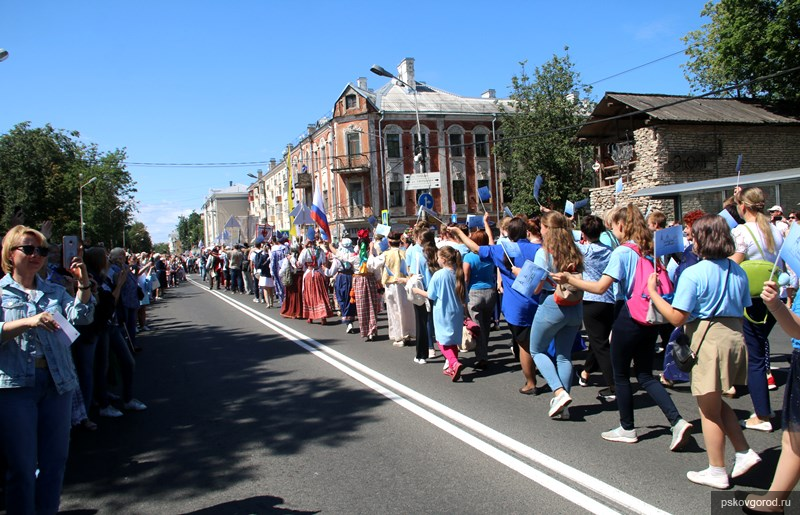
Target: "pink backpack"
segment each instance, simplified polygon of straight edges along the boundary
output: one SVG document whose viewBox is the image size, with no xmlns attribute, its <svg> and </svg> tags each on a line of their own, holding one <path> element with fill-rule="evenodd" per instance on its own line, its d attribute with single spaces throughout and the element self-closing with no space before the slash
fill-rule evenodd
<svg viewBox="0 0 800 515">
<path fill-rule="evenodd" d="M 656 310 L 650 307 L 650 298 L 647 287 L 648 278 L 654 271 L 653 258 L 643 257 L 639 249 L 635 244 L 625 243 L 623 245 L 633 250 L 638 256 L 635 274 L 633 280 L 632 293 L 626 304 L 633 320 L 642 325 L 650 326 L 660 322 L 649 321 L 648 313 Z M 659 260 L 655 259 L 657 264 L 659 284 L 658 292 L 670 302 L 674 290 L 666 269 Z"/>
</svg>

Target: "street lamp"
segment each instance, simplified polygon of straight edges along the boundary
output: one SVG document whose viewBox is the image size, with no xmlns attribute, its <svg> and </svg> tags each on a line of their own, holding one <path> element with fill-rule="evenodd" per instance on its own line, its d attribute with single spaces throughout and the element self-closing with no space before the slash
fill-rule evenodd
<svg viewBox="0 0 800 515">
<path fill-rule="evenodd" d="M 377 75 L 393 79 L 410 89 L 413 93 L 417 132 L 417 142 L 415 150 L 415 162 L 421 162 L 421 170 L 424 174 L 426 171 L 426 163 L 423 153 L 422 136 L 418 105 L 417 88 L 410 85 L 378 65 L 373 65 L 370 69 L 371 72 Z"/>
<path fill-rule="evenodd" d="M 83 242 L 85 238 L 83 208 L 83 198 L 82 194 L 83 188 L 95 181 L 98 178 L 95 176 L 85 183 L 79 187 L 79 194 L 80 216 L 80 227 L 81 241 Z M 82 172 L 79 176 L 80 181 L 82 181 Z"/>
<path fill-rule="evenodd" d="M 7 50 L 0 48 L 0 62 L 1 62 L 7 59 L 9 55 L 9 53 Z"/>
</svg>

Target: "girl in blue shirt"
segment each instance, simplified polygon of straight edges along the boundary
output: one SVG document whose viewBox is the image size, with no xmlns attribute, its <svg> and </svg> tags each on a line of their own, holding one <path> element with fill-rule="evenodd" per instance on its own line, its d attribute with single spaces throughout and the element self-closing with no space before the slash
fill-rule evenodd
<svg viewBox="0 0 800 515">
<path fill-rule="evenodd" d="M 496 267 L 490 257 L 482 258 L 475 252 L 469 252 L 464 258 L 464 267 L 465 279 L 468 285 L 468 308 L 470 316 L 480 326 L 480 333 L 475 350 L 477 361 L 474 366 L 480 369 L 488 367 L 488 343 L 491 323 L 497 299 L 496 276 L 497 276 Z M 488 245 L 489 239 L 487 231 L 479 230 L 472 233 L 469 238 L 480 246 Z"/>
<path fill-rule="evenodd" d="M 700 410 L 703 434 L 706 444 L 709 465 L 707 469 L 687 472 L 689 481 L 725 490 L 730 486 L 725 464 L 725 437 L 729 439 L 736 452 L 732 478 L 739 477 L 762 460 L 748 445 L 735 413 L 722 398 L 722 393 L 735 384 L 744 384 L 747 380 L 747 354 L 743 332 L 743 311 L 751 304 L 747 275 L 738 265 L 727 257 L 733 254 L 734 242 L 727 224 L 719 215 L 704 215 L 693 224 L 694 252 L 703 260 L 683 271 L 671 305 L 664 300 L 657 291 L 657 274 L 651 274 L 648 283 L 648 292 L 655 306 L 673 326 L 685 325 L 685 331 L 692 341 L 691 347 L 698 357 L 690 375 L 691 389 Z"/>
<path fill-rule="evenodd" d="M 435 272 L 428 283 L 427 290 L 413 288 L 413 292 L 427 297 L 434 304 L 432 310 L 437 342 L 443 355 L 447 361 L 448 366 L 443 373 L 451 378 L 454 383 L 460 378 L 464 365 L 458 361 L 458 348 L 461 343 L 464 318 L 464 301 L 466 290 L 460 252 L 452 247 L 446 246 L 438 250 L 437 260 L 442 269 Z"/>
</svg>

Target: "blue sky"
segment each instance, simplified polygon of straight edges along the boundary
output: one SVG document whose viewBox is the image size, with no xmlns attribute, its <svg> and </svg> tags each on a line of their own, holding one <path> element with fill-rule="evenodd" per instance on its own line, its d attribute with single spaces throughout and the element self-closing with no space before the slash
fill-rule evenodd
<svg viewBox="0 0 800 515">
<path fill-rule="evenodd" d="M 11 54 L 0 66 L 0 134 L 23 121 L 81 132 L 81 137 L 107 151 L 125 147 L 131 163 L 204 163 L 259 162 L 280 157 L 282 150 L 312 123 L 327 113 L 346 84 L 364 75 L 374 89 L 387 81 L 368 72 L 373 63 L 393 71 L 404 57 L 414 57 L 417 79 L 459 95 L 478 96 L 489 87 L 505 98 L 520 61 L 527 60 L 530 69 L 563 52 L 565 44 L 584 83 L 591 83 L 683 49 L 682 36 L 708 22 L 699 16 L 705 0 L 687 0 L 664 3 L 633 1 L 581 2 L 508 1 L 482 2 L 442 0 L 424 3 L 325 2 L 209 1 L 66 2 L 53 0 L 6 2 L 0 20 L 0 46 Z M 181 167 L 144 167 L 131 164 L 128 168 L 137 184 L 138 219 L 146 224 L 154 241 L 165 241 L 180 215 L 200 210 L 209 189 L 227 186 L 230 181 L 247 184 L 258 166 L 215 168 Z M 677 94 L 690 92 L 681 67 L 687 58 L 680 54 L 594 85 L 594 96 L 597 100 L 607 91 Z"/>
</svg>

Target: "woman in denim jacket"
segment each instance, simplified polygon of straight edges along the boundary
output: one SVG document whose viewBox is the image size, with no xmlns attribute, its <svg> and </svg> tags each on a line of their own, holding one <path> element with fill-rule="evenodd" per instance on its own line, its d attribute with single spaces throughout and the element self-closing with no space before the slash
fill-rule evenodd
<svg viewBox="0 0 800 515">
<path fill-rule="evenodd" d="M 0 281 L 2 289 L 2 314 L 0 320 L 0 437 L 8 464 L 6 491 L 8 514 L 57 513 L 68 451 L 72 395 L 78 383 L 69 347 L 60 339 L 54 313 L 62 314 L 73 325 L 89 324 L 93 318 L 94 308 L 87 271 L 80 258 L 74 258 L 69 270 L 77 280 L 78 292 L 75 298 L 69 296 L 63 287 L 45 281 L 36 273 L 44 266 L 48 248 L 44 235 L 33 229 L 19 225 L 10 230 L 3 239 L 2 268 L 7 274 Z"/>
</svg>

